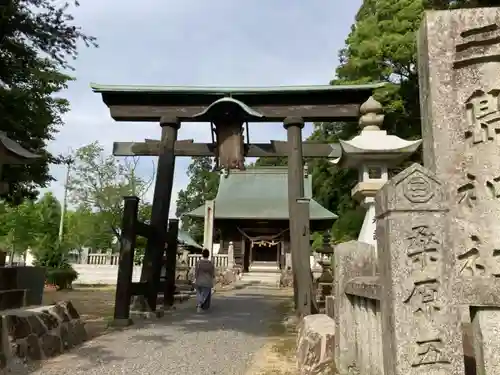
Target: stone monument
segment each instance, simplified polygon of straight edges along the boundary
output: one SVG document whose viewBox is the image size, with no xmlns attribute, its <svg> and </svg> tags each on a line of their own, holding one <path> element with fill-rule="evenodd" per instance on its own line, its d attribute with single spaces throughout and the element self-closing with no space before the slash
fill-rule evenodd
<svg viewBox="0 0 500 375">
<path fill-rule="evenodd" d="M 500 112 L 499 96 L 500 92 L 500 8 L 476 8 L 450 11 L 427 12 L 422 24 L 419 39 L 419 69 L 421 110 L 423 122 L 423 146 L 425 166 L 437 174 L 442 181 L 446 181 L 446 188 L 450 201 L 450 213 L 447 228 L 451 242 L 448 248 L 456 262 L 454 271 L 458 278 L 454 293 L 466 314 L 469 306 L 478 306 L 471 311 L 475 337 L 486 339 L 489 346 L 488 350 L 475 351 L 478 374 L 499 374 L 500 370 L 497 353 L 500 349 L 500 341 L 485 322 L 494 318 L 498 327 L 500 321 L 495 319 L 500 315 L 500 239 L 497 232 L 500 225 L 500 154 L 499 150 Z"/>
<path fill-rule="evenodd" d="M 462 333 L 452 289 L 455 282 L 454 271 L 455 260 L 449 246 L 449 238 L 446 231 L 448 208 L 448 204 L 443 185 L 436 176 L 420 165 L 414 164 L 390 180 L 376 195 L 377 232 L 380 288 L 384 294 L 381 300 L 381 319 L 384 370 L 386 375 L 463 375 L 464 367 L 463 362 Z"/>
</svg>

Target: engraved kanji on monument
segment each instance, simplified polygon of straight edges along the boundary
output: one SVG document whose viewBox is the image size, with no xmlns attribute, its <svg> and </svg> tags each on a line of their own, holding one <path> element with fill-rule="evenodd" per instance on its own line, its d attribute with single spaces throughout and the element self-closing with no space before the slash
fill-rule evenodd
<svg viewBox="0 0 500 375">
<path fill-rule="evenodd" d="M 500 306 L 500 237 L 497 232 L 500 225 L 500 59 L 500 8 L 478 8 L 449 11 L 427 12 L 422 23 L 419 40 L 419 74 L 421 98 L 424 165 L 446 182 L 447 192 L 450 199 L 449 234 L 456 263 L 455 271 L 460 281 L 456 292 L 457 302 L 467 306 L 490 305 Z"/>
<path fill-rule="evenodd" d="M 447 209 L 446 195 L 442 183 L 429 171 L 418 164 L 414 164 L 390 180 L 379 192 L 376 197 L 377 237 L 381 288 L 384 294 L 381 301 L 384 368 L 386 375 L 463 375 L 463 364 L 462 335 L 456 308 L 452 302 L 452 285 L 454 278 L 454 259 L 449 248 L 445 229 Z"/>
<path fill-rule="evenodd" d="M 445 181 L 450 205 L 447 228 L 450 241 L 449 248 L 455 259 L 455 275 L 457 281 L 454 288 L 455 303 L 462 305 L 461 310 L 466 320 L 470 306 L 476 306 L 471 311 L 475 339 L 488 336 L 488 340 L 476 340 L 475 349 L 478 374 L 498 374 L 499 366 L 495 366 L 500 348 L 500 335 L 492 335 L 485 321 L 500 316 L 500 237 L 497 232 L 500 225 L 500 69 L 500 8 L 476 8 L 450 11 L 427 12 L 422 22 L 419 38 L 419 75 L 424 165 Z M 495 324 L 500 326 L 500 319 Z"/>
</svg>

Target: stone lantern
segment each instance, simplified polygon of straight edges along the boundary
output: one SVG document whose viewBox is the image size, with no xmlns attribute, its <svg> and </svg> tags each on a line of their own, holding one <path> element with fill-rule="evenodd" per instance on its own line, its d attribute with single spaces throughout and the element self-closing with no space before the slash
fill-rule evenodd
<svg viewBox="0 0 500 375">
<path fill-rule="evenodd" d="M 389 180 L 388 169 L 396 166 L 413 154 L 420 146 L 422 140 L 407 141 L 396 136 L 387 134 L 386 130 L 381 130 L 384 118 L 382 105 L 371 96 L 360 108 L 361 116 L 359 120 L 360 134 L 349 140 L 340 140 L 340 145 L 342 149 L 342 156 L 332 162 L 342 167 L 357 169 L 359 176 L 358 184 L 352 189 L 352 196 L 359 201 L 366 210 L 366 213 L 358 241 L 367 243 L 376 247 L 375 230 L 375 212 L 374 199 L 376 192 Z"/>
<path fill-rule="evenodd" d="M 323 240 L 323 246 L 319 249 L 315 251 L 320 254 L 321 258 L 316 262 L 322 267 L 322 271 L 320 276 L 317 280 L 317 296 L 318 304 L 320 309 L 324 309 L 326 297 L 332 294 L 334 278 L 332 270 L 332 261 L 333 247 L 331 243 L 331 235 L 324 235 Z"/>
</svg>

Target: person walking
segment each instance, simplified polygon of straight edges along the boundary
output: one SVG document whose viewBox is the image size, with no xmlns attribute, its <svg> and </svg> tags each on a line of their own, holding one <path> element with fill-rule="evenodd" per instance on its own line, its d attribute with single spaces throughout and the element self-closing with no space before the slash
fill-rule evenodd
<svg viewBox="0 0 500 375">
<path fill-rule="evenodd" d="M 196 288 L 197 306 L 197 312 L 201 312 L 204 310 L 208 310 L 210 306 L 211 300 L 212 289 L 214 284 L 215 272 L 215 268 L 213 264 L 209 259 L 210 252 L 207 248 L 202 251 L 202 259 L 199 260 L 195 267 L 195 279 L 194 283 Z"/>
</svg>

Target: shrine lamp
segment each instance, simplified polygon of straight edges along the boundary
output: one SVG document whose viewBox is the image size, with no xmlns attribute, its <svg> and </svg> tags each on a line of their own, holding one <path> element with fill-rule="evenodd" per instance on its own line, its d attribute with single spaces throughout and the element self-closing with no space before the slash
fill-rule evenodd
<svg viewBox="0 0 500 375">
<path fill-rule="evenodd" d="M 358 183 L 352 190 L 351 194 L 367 210 L 358 240 L 376 246 L 375 231 L 375 213 L 374 198 L 377 192 L 389 179 L 389 169 L 394 168 L 416 151 L 421 144 L 421 140 L 408 141 L 393 135 L 388 135 L 386 130 L 381 130 L 384 119 L 383 108 L 381 104 L 371 96 L 360 108 L 359 126 L 361 130 L 360 134 L 349 140 L 339 140 L 342 151 L 341 157 L 332 161 L 341 167 L 356 169 L 358 173 Z"/>
</svg>

